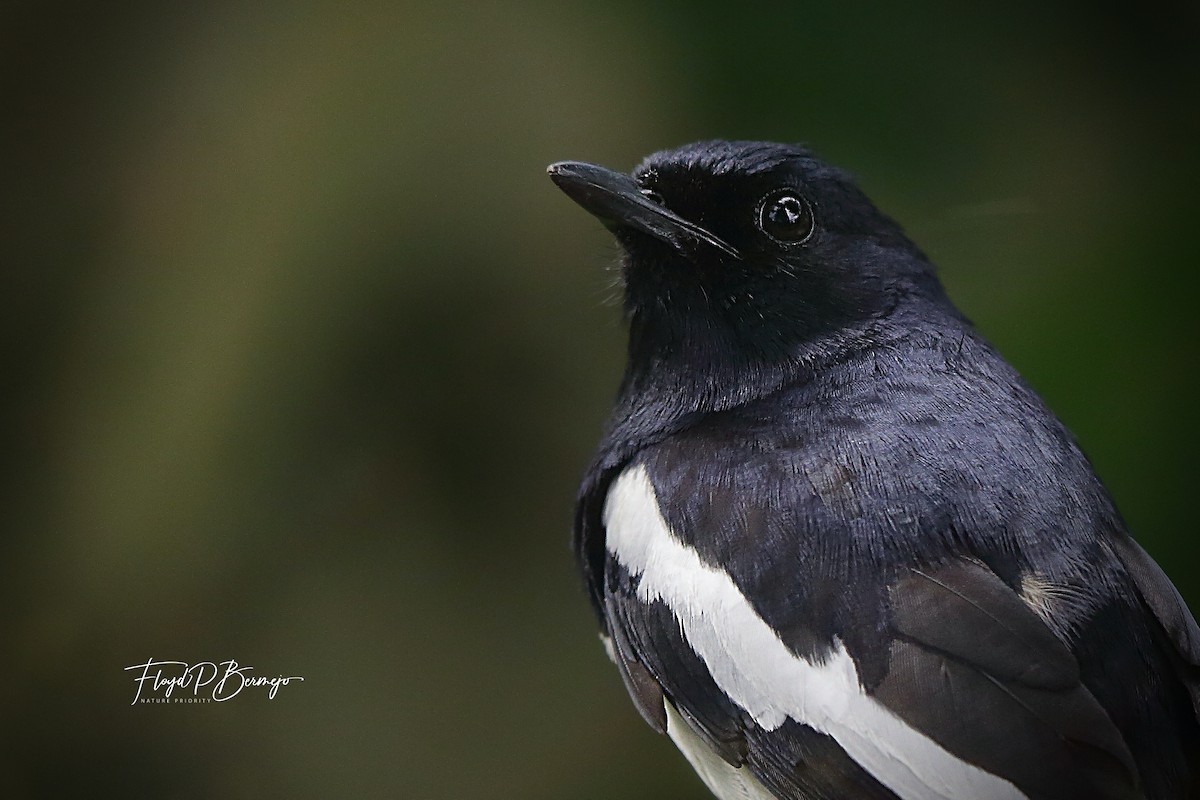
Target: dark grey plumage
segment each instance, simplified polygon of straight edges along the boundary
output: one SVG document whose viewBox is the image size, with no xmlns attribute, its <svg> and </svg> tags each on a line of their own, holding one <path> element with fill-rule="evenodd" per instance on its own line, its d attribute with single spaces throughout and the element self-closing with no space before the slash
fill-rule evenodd
<svg viewBox="0 0 1200 800">
<path fill-rule="evenodd" d="M 1006 780 L 1028 798 L 1183 798 L 1200 794 L 1200 629 L 1165 575 L 1129 536 L 1121 517 L 1072 436 L 1017 374 L 951 305 L 925 256 L 846 177 L 802 148 L 762 143 L 706 142 L 652 155 L 629 178 L 574 162 L 551 166 L 551 175 L 567 193 L 603 220 L 623 246 L 630 359 L 609 426 L 580 489 L 575 547 L 603 633 L 612 637 L 622 676 L 646 722 L 665 730 L 664 699 L 727 764 L 746 767 L 776 798 L 896 797 L 832 738 L 794 720 L 767 731 L 721 689 L 671 607 L 638 594 L 639 581 L 607 549 L 603 510 L 614 478 L 633 465 L 645 470 L 670 533 L 731 582 L 793 655 L 816 664 L 844 646 L 867 695 L 960 760 Z"/>
</svg>

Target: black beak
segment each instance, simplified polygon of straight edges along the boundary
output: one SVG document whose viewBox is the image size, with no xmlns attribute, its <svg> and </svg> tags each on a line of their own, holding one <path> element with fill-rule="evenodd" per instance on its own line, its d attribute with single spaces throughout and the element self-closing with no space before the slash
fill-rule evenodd
<svg viewBox="0 0 1200 800">
<path fill-rule="evenodd" d="M 693 255 L 701 244 L 717 249 L 735 258 L 741 258 L 737 250 L 710 232 L 672 212 L 643 194 L 639 185 L 629 176 L 598 166 L 581 162 L 564 161 L 549 165 L 547 172 L 556 185 L 585 209 L 611 228 L 627 227 L 641 231 L 669 244 L 685 255 Z"/>
</svg>

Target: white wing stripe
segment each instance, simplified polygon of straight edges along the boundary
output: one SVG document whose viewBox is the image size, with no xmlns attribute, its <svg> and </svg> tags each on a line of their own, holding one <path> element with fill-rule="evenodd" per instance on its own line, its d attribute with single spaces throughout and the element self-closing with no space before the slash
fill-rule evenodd
<svg viewBox="0 0 1200 800">
<path fill-rule="evenodd" d="M 792 653 L 767 623 L 760 618 L 726 572 L 705 564 L 695 550 L 683 544 L 671 531 L 660 513 L 656 493 L 643 466 L 626 468 L 610 489 L 604 508 L 607 550 L 633 575 L 640 576 L 639 598 L 645 602 L 663 601 L 675 616 L 687 641 L 706 665 L 717 685 L 764 729 L 773 731 L 790 718 L 831 736 L 866 771 L 904 800 L 1022 800 L 1026 796 L 1009 782 L 960 759 L 906 723 L 865 692 L 858 679 L 856 666 L 840 641 L 826 659 L 813 663 Z"/>
</svg>

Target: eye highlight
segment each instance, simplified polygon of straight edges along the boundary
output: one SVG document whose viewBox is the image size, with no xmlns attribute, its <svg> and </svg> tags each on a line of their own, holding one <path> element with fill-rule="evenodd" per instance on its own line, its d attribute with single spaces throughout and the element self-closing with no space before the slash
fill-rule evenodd
<svg viewBox="0 0 1200 800">
<path fill-rule="evenodd" d="M 781 190 L 766 196 L 759 206 L 757 224 L 762 231 L 775 240 L 786 243 L 799 243 L 809 239 L 814 229 L 814 220 L 810 204 L 802 197 L 791 190 Z"/>
</svg>

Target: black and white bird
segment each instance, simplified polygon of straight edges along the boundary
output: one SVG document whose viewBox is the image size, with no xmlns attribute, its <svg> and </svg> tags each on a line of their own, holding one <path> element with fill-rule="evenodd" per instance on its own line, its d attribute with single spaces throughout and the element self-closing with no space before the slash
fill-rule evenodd
<svg viewBox="0 0 1200 800">
<path fill-rule="evenodd" d="M 670 736 L 714 794 L 723 800 L 818 798 L 980 800 L 1094 798 L 1170 799 L 1200 796 L 1200 628 L 1168 578 L 1135 541 L 1072 435 L 948 300 L 926 256 L 846 176 L 798 146 L 714 140 L 652 155 L 629 176 L 577 161 L 551 165 L 553 182 L 609 228 L 620 244 L 629 335 L 628 364 L 610 422 L 579 492 L 574 543 L 605 641 L 638 711 L 651 727 Z"/>
</svg>

